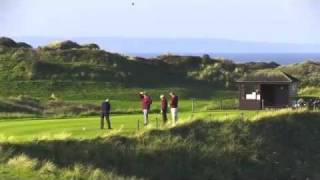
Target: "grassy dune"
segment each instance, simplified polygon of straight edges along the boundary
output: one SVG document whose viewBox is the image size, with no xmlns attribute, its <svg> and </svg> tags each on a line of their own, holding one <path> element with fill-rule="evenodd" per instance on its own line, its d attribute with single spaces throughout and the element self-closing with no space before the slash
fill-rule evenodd
<svg viewBox="0 0 320 180">
<path fill-rule="evenodd" d="M 275 112 L 265 112 L 250 120 L 244 120 L 237 118 L 227 121 L 201 119 L 183 123 L 174 128 L 152 129 L 128 136 L 116 135 L 116 134 L 100 138 L 84 140 L 48 140 L 19 143 L 1 143 L 1 155 L 0 177 L 5 177 L 10 173 L 20 171 L 14 177 L 18 178 L 28 177 L 36 179 L 109 179 L 101 177 L 132 179 L 221 179 L 225 180 L 240 179 L 258 179 L 262 180 L 277 179 L 318 179 L 320 175 L 319 147 L 317 143 L 320 138 L 319 112 L 299 111 L 284 110 Z M 98 172 L 99 176 L 93 177 L 94 172 Z"/>
</svg>

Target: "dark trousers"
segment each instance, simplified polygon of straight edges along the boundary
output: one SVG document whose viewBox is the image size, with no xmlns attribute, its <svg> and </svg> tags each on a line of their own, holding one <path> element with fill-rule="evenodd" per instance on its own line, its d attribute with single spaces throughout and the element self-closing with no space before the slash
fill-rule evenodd
<svg viewBox="0 0 320 180">
<path fill-rule="evenodd" d="M 163 122 L 165 124 L 167 121 L 167 112 L 166 111 L 162 111 L 161 113 Z"/>
<path fill-rule="evenodd" d="M 109 113 L 102 113 L 101 116 L 101 122 L 100 126 L 101 124 L 101 129 L 104 129 L 104 120 L 105 118 L 108 125 L 108 128 L 111 129 L 111 125 Z"/>
</svg>

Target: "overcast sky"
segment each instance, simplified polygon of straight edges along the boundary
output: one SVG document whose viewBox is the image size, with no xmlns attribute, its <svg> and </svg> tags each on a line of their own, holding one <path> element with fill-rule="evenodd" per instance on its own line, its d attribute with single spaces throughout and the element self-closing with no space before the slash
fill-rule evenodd
<svg viewBox="0 0 320 180">
<path fill-rule="evenodd" d="M 0 0 L 0 36 L 8 36 L 12 37 L 25 36 L 62 37 L 62 38 L 83 37 L 134 37 L 171 38 L 216 38 L 249 41 L 272 42 L 305 43 L 320 43 L 320 0 Z"/>
</svg>

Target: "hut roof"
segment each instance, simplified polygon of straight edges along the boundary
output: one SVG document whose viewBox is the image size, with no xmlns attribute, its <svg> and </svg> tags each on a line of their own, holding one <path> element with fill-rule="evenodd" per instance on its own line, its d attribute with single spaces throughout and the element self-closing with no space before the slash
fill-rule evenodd
<svg viewBox="0 0 320 180">
<path fill-rule="evenodd" d="M 236 81 L 239 82 L 266 82 L 273 83 L 271 82 L 278 83 L 287 83 L 298 82 L 300 81 L 296 78 L 282 71 L 278 70 L 273 70 L 267 69 L 265 70 L 259 70 L 246 75 Z"/>
</svg>

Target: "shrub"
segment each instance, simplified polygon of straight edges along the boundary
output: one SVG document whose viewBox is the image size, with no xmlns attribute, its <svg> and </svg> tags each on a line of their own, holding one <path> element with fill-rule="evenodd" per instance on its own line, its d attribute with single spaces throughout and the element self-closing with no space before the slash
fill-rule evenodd
<svg viewBox="0 0 320 180">
<path fill-rule="evenodd" d="M 30 169 L 35 169 L 38 165 L 38 161 L 36 159 L 32 159 L 25 155 L 26 154 L 22 154 L 17 156 L 16 156 L 8 160 L 7 164 L 10 166 L 17 167 L 15 168 Z"/>
<path fill-rule="evenodd" d="M 47 179 L 51 178 L 56 177 L 58 173 L 58 169 L 56 165 L 53 163 L 49 161 L 45 161 L 42 165 L 40 169 L 39 168 L 39 173 L 41 176 L 42 177 Z"/>
<path fill-rule="evenodd" d="M 106 180 L 105 174 L 104 174 L 102 170 L 98 169 L 93 169 L 95 170 L 91 170 L 93 171 L 91 172 L 89 177 L 88 180 Z"/>
<path fill-rule="evenodd" d="M 81 46 L 83 48 L 93 50 L 98 50 L 101 48 L 96 44 L 93 43 L 89 44 L 85 44 Z"/>
</svg>

